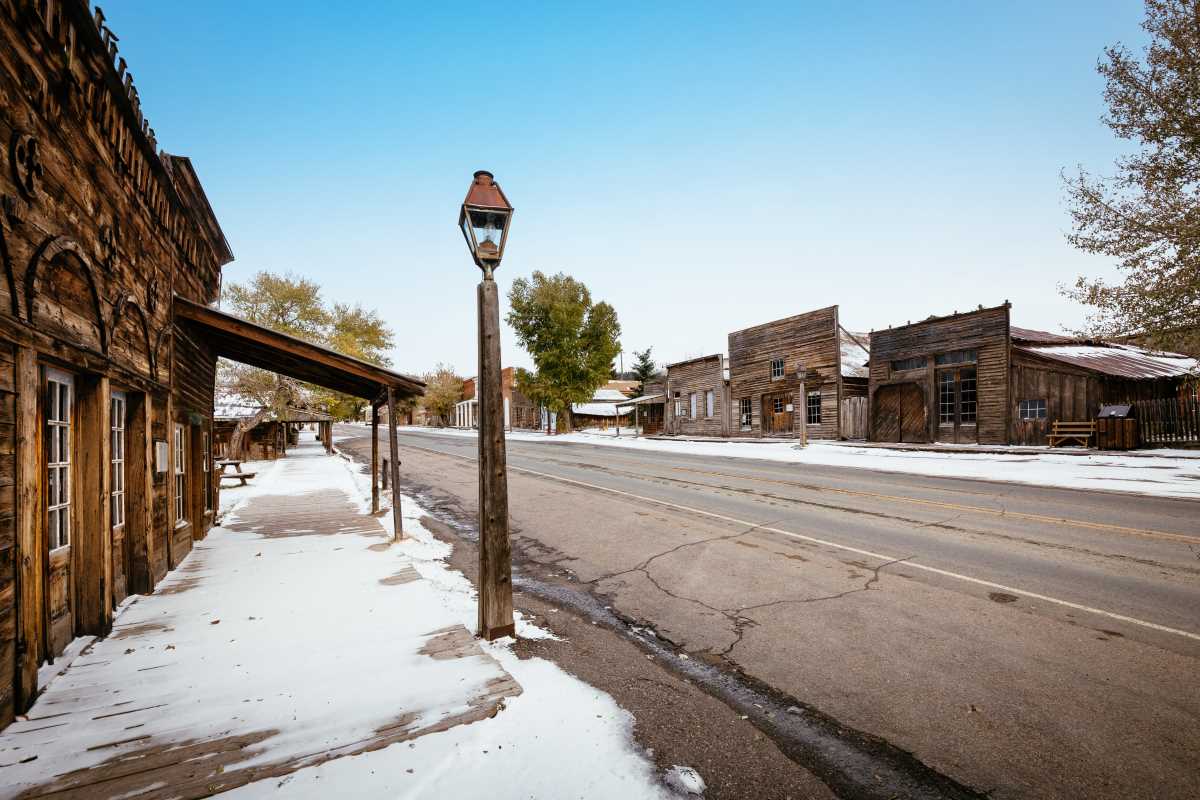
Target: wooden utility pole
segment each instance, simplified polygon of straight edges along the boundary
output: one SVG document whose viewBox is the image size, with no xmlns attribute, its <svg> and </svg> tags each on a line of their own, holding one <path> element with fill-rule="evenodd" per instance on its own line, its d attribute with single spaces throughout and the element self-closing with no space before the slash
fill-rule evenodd
<svg viewBox="0 0 1200 800">
<path fill-rule="evenodd" d="M 807 447 L 807 404 L 806 379 L 806 366 L 801 362 L 798 367 L 800 406 L 800 431 L 801 447 Z"/>
<path fill-rule="evenodd" d="M 387 398 L 390 460 L 389 464 L 392 496 L 392 505 L 394 524 L 394 540 L 403 539 L 403 532 L 399 478 L 398 446 L 396 424 L 394 390 L 392 386 L 388 385 L 386 394 Z"/>
<path fill-rule="evenodd" d="M 490 274 L 486 273 L 478 288 L 479 330 L 479 366 L 476 390 L 478 399 L 479 495 L 479 553 L 480 559 L 478 617 L 478 634 L 488 641 L 515 634 L 511 578 L 511 551 L 509 537 L 508 503 L 500 355 L 498 287 Z"/>
<path fill-rule="evenodd" d="M 372 502 L 372 514 L 377 514 L 380 509 L 380 496 L 379 443 L 378 439 L 379 431 L 379 415 L 378 404 L 373 402 L 371 406 L 371 460 Z"/>
</svg>

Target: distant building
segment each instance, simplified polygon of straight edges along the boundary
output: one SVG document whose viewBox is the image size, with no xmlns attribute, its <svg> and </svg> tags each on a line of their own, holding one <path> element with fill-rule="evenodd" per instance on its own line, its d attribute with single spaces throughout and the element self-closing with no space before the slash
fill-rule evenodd
<svg viewBox="0 0 1200 800">
<path fill-rule="evenodd" d="M 713 354 L 667 365 L 665 417 L 665 433 L 669 435 L 687 435 L 721 437 L 729 435 L 730 424 L 729 376 L 726 360 L 721 354 Z"/>
<path fill-rule="evenodd" d="M 1156 352 L 1133 345 L 1082 339 L 1011 326 L 1009 303 L 1000 306 L 930 319 L 870 333 L 870 371 L 871 439 L 877 441 L 1044 445 L 1055 421 L 1093 421 L 1104 404 L 1139 404 L 1148 411 L 1158 407 L 1145 404 L 1166 401 L 1165 412 L 1179 415 L 1179 443 L 1200 437 L 1190 420 L 1197 414 L 1190 377 L 1200 369 L 1196 359 L 1184 355 Z"/>
<path fill-rule="evenodd" d="M 514 367 L 503 368 L 501 375 L 502 394 L 504 401 L 504 427 L 509 430 L 518 429 L 537 429 L 541 421 L 540 409 L 516 388 Z M 478 426 L 478 399 L 476 395 L 476 377 L 465 379 L 463 387 L 463 400 L 456 404 L 451 426 L 461 428 L 474 428 Z"/>
<path fill-rule="evenodd" d="M 837 305 L 729 333 L 729 391 L 731 406 L 730 435 L 797 438 L 803 425 L 809 439 L 843 439 L 842 409 L 844 399 L 866 395 L 864 368 L 867 342 L 844 331 L 839 322 Z"/>
</svg>

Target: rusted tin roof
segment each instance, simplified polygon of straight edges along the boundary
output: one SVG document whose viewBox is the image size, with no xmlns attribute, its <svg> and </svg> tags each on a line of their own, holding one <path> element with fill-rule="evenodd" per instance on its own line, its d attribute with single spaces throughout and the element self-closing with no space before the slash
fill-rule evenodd
<svg viewBox="0 0 1200 800">
<path fill-rule="evenodd" d="M 1076 340 L 1071 337 L 1033 329 L 1028 329 L 1010 325 L 1010 334 L 1012 339 L 1016 341 L 1035 343 L 1064 343 Z"/>
<path fill-rule="evenodd" d="M 1200 372 L 1200 361 L 1180 354 L 1151 351 L 1131 345 L 1115 344 L 1072 344 L 1016 345 L 1015 349 L 1029 354 L 1112 376 L 1131 379 L 1149 379 L 1179 377 Z"/>
</svg>

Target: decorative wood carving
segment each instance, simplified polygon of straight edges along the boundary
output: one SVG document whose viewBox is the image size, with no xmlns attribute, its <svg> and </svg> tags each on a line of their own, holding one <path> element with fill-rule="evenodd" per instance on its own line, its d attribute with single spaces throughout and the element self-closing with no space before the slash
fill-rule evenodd
<svg viewBox="0 0 1200 800">
<path fill-rule="evenodd" d="M 15 131 L 10 144 L 10 161 L 13 179 L 21 194 L 30 201 L 37 198 L 44 170 L 40 160 L 38 141 L 31 136 Z"/>
</svg>

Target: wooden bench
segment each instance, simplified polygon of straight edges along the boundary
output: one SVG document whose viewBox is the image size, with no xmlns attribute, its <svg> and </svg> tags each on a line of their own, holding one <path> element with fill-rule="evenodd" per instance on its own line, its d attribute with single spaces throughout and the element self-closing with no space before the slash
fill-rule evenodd
<svg viewBox="0 0 1200 800">
<path fill-rule="evenodd" d="M 235 473 L 221 473 L 219 476 L 221 480 L 230 479 L 239 479 L 242 486 L 247 485 L 247 480 L 254 478 L 256 476 L 256 472 L 239 472 Z"/>
<path fill-rule="evenodd" d="M 1077 442 L 1079 446 L 1088 447 L 1096 432 L 1096 425 L 1094 421 L 1077 422 L 1055 421 L 1052 425 L 1052 431 L 1048 437 L 1049 446 L 1054 447 L 1070 441 Z"/>
</svg>

